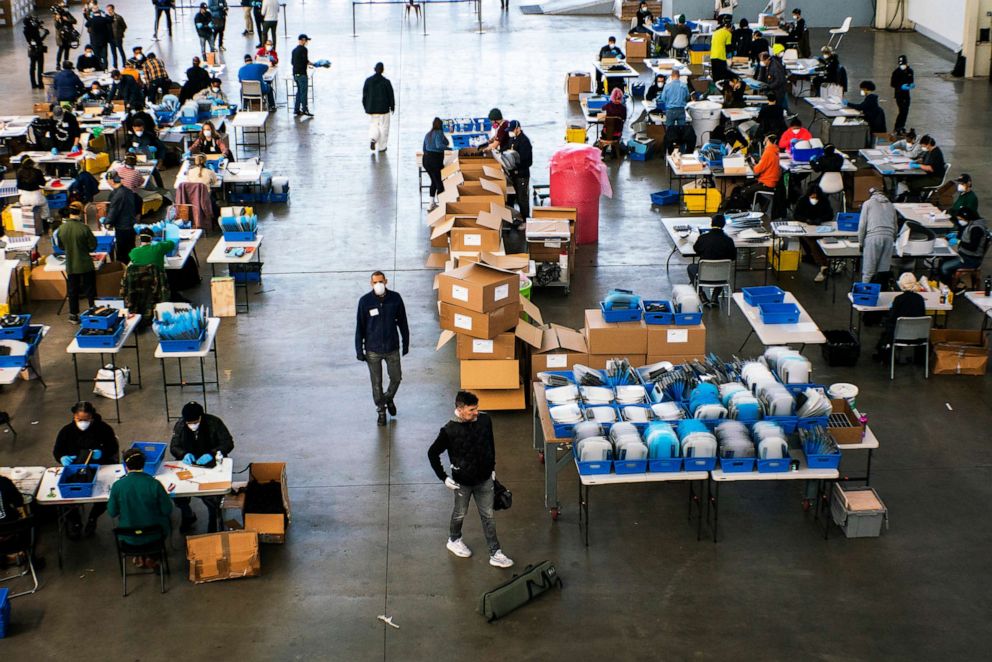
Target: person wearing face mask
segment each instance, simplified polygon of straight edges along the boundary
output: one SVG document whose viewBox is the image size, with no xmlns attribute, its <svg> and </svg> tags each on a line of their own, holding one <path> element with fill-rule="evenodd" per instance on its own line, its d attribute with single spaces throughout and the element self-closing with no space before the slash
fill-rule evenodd
<svg viewBox="0 0 992 662">
<path fill-rule="evenodd" d="M 65 253 L 65 260 L 69 321 L 73 324 L 79 324 L 79 296 L 86 297 L 89 307 L 95 306 L 95 268 L 90 253 L 96 250 L 97 242 L 93 232 L 83 220 L 83 204 L 74 200 L 67 208 L 66 218 L 53 235 Z"/>
<path fill-rule="evenodd" d="M 735 74 L 731 73 L 727 80 L 723 90 L 723 108 L 728 109 L 741 108 L 745 108 L 747 104 L 745 98 L 746 88 L 741 78 Z"/>
<path fill-rule="evenodd" d="M 211 78 L 210 87 L 200 91 L 193 98 L 198 101 L 208 101 L 214 104 L 227 104 L 227 98 L 222 89 L 220 79 L 216 78 Z"/>
<path fill-rule="evenodd" d="M 490 566 L 509 569 L 514 563 L 502 551 L 495 527 L 494 510 L 496 453 L 492 421 L 488 414 L 479 412 L 479 401 L 475 393 L 460 391 L 456 394 L 454 416 L 442 427 L 427 453 L 429 462 L 436 475 L 454 494 L 454 505 L 449 526 L 449 536 L 445 546 L 449 552 L 460 558 L 469 558 L 473 553 L 462 539 L 462 526 L 471 498 L 475 499 L 490 557 Z M 446 452 L 452 469 L 450 478 L 445 472 L 439 456 Z"/>
<path fill-rule="evenodd" d="M 166 94 L 172 85 L 169 74 L 162 60 L 157 57 L 155 53 L 150 53 L 142 65 L 142 71 L 146 85 L 147 98 L 150 103 L 157 101 L 159 93 Z"/>
<path fill-rule="evenodd" d="M 84 46 L 84 52 L 77 58 L 76 69 L 82 72 L 103 71 L 106 67 L 104 62 L 95 54 L 92 46 L 88 44 Z"/>
<path fill-rule="evenodd" d="M 148 159 L 161 160 L 166 150 L 165 146 L 156 133 L 153 121 L 143 113 L 135 113 L 131 120 L 131 132 L 128 137 L 129 150 L 136 154 L 144 154 Z M 160 171 L 157 166 L 152 172 L 152 176 L 157 187 L 162 189 L 164 185 Z"/>
<path fill-rule="evenodd" d="M 893 152 L 902 154 L 912 159 L 916 159 L 922 154 L 922 148 L 919 144 L 917 134 L 914 128 L 910 128 L 908 132 L 904 133 L 902 139 L 891 144 L 889 149 Z"/>
<path fill-rule="evenodd" d="M 883 111 L 879 104 L 878 96 L 875 92 L 877 86 L 871 81 L 862 81 L 859 85 L 860 91 L 863 101 L 859 103 L 852 103 L 843 99 L 843 105 L 857 110 L 862 112 L 871 132 L 875 134 L 884 134 L 886 130 L 885 116 Z"/>
<path fill-rule="evenodd" d="M 522 220 L 528 218 L 530 210 L 530 191 L 529 187 L 530 175 L 530 169 L 533 163 L 533 155 L 532 144 L 529 138 L 523 131 L 518 120 L 511 120 L 509 124 L 509 132 L 511 136 L 510 149 L 520 156 L 515 168 L 509 174 L 515 190 L 516 203 L 519 208 Z M 516 230 L 522 224 L 523 220 L 513 223 Z"/>
<path fill-rule="evenodd" d="M 386 426 L 386 411 L 393 417 L 397 414 L 394 398 L 402 378 L 401 357 L 409 352 L 410 342 L 410 333 L 403 299 L 397 292 L 387 289 L 388 280 L 382 271 L 374 271 L 370 280 L 372 291 L 362 296 L 358 303 L 355 340 L 356 357 L 358 361 L 366 363 L 370 374 L 373 399 L 378 415 L 377 422 L 378 426 Z M 385 360 L 389 379 L 388 388 L 383 392 L 382 365 Z"/>
<path fill-rule="evenodd" d="M 144 64 L 146 58 L 143 52 L 143 48 L 140 46 L 135 46 L 132 50 L 132 57 L 127 60 L 125 67 L 138 70 L 141 70 Z"/>
<path fill-rule="evenodd" d="M 657 74 L 652 84 L 648 88 L 645 95 L 645 101 L 655 101 L 665 86 L 666 80 L 665 76 L 661 74 Z"/>
<path fill-rule="evenodd" d="M 52 118 L 55 123 L 55 129 L 52 134 L 53 146 L 61 152 L 75 151 L 81 148 L 81 130 L 75 116 L 61 104 L 52 104 Z"/>
<path fill-rule="evenodd" d="M 218 452 L 225 458 L 230 455 L 234 447 L 233 437 L 224 423 L 219 417 L 205 413 L 202 405 L 196 402 L 190 402 L 183 406 L 181 419 L 175 423 L 170 446 L 170 451 L 173 457 L 190 466 L 213 466 Z M 207 509 L 208 519 L 207 533 L 215 533 L 221 523 L 220 496 L 199 497 Z M 180 533 L 190 533 L 197 519 L 192 510 L 190 498 L 175 498 L 175 504 L 182 514 Z"/>
<path fill-rule="evenodd" d="M 186 75 L 187 79 L 181 89 L 179 97 L 180 105 L 191 99 L 200 91 L 209 87 L 211 77 L 208 71 L 202 67 L 200 58 L 195 56 L 192 60 L 192 66 L 186 70 Z"/>
<path fill-rule="evenodd" d="M 171 532 L 171 521 L 170 516 L 173 510 L 173 503 L 162 483 L 153 476 L 145 472 L 146 457 L 140 449 L 130 448 L 123 453 L 123 461 L 127 471 L 111 486 L 107 506 L 110 516 L 118 519 L 119 528 L 141 529 L 157 525 L 162 529 L 161 535 L 167 540 Z M 159 569 L 159 561 L 154 557 L 136 556 L 132 559 L 135 566 L 153 570 Z M 150 545 L 156 540 L 147 534 L 140 536 L 123 536 L 122 541 L 135 546 Z"/>
<path fill-rule="evenodd" d="M 926 175 L 910 177 L 905 181 L 909 188 L 917 196 L 923 188 L 938 186 L 942 183 L 946 166 L 942 151 L 936 144 L 936 140 L 929 135 L 924 135 L 919 142 L 922 152 L 918 161 L 910 164 L 912 168 L 923 171 Z"/>
<path fill-rule="evenodd" d="M 713 82 L 717 83 L 727 78 L 729 74 L 727 63 L 727 52 L 732 40 L 732 16 L 728 14 L 720 17 L 719 22 L 719 28 L 712 34 L 710 52 L 711 74 Z"/>
<path fill-rule="evenodd" d="M 273 88 L 264 78 L 270 66 L 261 62 L 254 61 L 250 55 L 244 54 L 244 63 L 238 71 L 238 79 L 240 82 L 247 81 L 258 81 L 267 98 L 269 112 L 275 112 L 275 102 Z M 306 78 L 305 72 L 303 78 Z"/>
<path fill-rule="evenodd" d="M 899 55 L 897 66 L 893 71 L 890 78 L 890 85 L 893 89 L 896 104 L 899 111 L 894 123 L 894 133 L 901 134 L 905 129 L 907 119 L 911 101 L 910 91 L 915 88 L 915 81 L 913 69 L 909 67 L 907 55 Z"/>
<path fill-rule="evenodd" d="M 963 173 L 955 180 L 957 192 L 956 198 L 948 212 L 951 216 L 956 218 L 962 210 L 966 208 L 977 214 L 979 205 L 977 196 L 973 190 L 973 182 L 971 177 L 968 173 Z"/>
<path fill-rule="evenodd" d="M 795 8 L 792 13 L 792 22 L 788 27 L 789 35 L 787 41 L 791 44 L 795 44 L 800 58 L 810 58 L 810 50 L 809 35 L 805 19 L 802 16 L 801 9 Z"/>
<path fill-rule="evenodd" d="M 230 160 L 233 160 L 233 156 L 225 139 L 219 136 L 216 129 L 211 122 L 208 121 L 203 123 L 200 133 L 197 138 L 192 144 L 189 150 L 191 154 L 221 154 Z"/>
<path fill-rule="evenodd" d="M 127 110 L 136 110 L 143 109 L 145 101 L 144 96 L 140 87 L 136 80 L 130 75 L 123 75 L 120 71 L 115 69 L 111 73 L 111 77 L 113 82 L 109 96 L 111 100 L 119 100 L 124 102 Z"/>
<path fill-rule="evenodd" d="M 113 39 L 113 19 L 101 10 L 94 2 L 89 10 L 84 9 L 85 25 L 89 31 L 92 49 L 100 60 L 105 64 L 108 58 L 108 48 Z"/>
<path fill-rule="evenodd" d="M 867 283 L 878 273 L 890 271 L 892 253 L 897 232 L 897 216 L 894 206 L 881 190 L 870 188 L 868 200 L 862 204 L 858 229 L 858 238 L 862 251 L 862 282 Z"/>
<path fill-rule="evenodd" d="M 812 136 L 810 132 L 802 126 L 802 121 L 796 116 L 789 121 L 789 128 L 784 132 L 779 140 L 778 145 L 781 150 L 787 150 L 791 152 L 792 146 L 794 141 L 807 141 L 812 140 Z"/>
<path fill-rule="evenodd" d="M 129 261 L 128 255 L 135 245 L 135 228 L 141 209 L 141 200 L 138 195 L 123 185 L 120 176 L 114 171 L 110 171 L 106 178 L 112 189 L 108 202 L 108 211 L 104 223 L 109 228 L 115 231 L 116 252 L 119 260 L 126 265 Z"/>
<path fill-rule="evenodd" d="M 124 65 L 126 57 L 123 47 L 124 36 L 127 29 L 127 25 L 123 17 L 117 13 L 114 5 L 111 4 L 107 6 L 107 13 L 111 20 L 112 30 L 112 40 L 110 44 L 110 49 L 114 67 L 118 67 L 118 52 L 120 55 L 120 63 Z"/>
<path fill-rule="evenodd" d="M 872 358 L 877 361 L 887 361 L 891 356 L 891 344 L 893 340 L 895 325 L 899 317 L 922 317 L 927 315 L 926 308 L 926 301 L 918 291 L 919 284 L 912 272 L 903 272 L 897 281 L 900 294 L 894 297 L 890 308 L 883 320 L 883 328 L 874 354 Z"/>
<path fill-rule="evenodd" d="M 32 89 L 43 89 L 44 55 L 48 50 L 44 42 L 50 32 L 40 21 L 32 16 L 28 16 L 24 21 L 23 34 L 28 46 L 29 64 L 29 75 Z"/>
<path fill-rule="evenodd" d="M 89 457 L 89 464 L 108 465 L 118 463 L 119 444 L 113 428 L 102 420 L 93 404 L 87 401 L 79 401 L 71 407 L 73 419 L 58 432 L 53 451 L 54 458 L 62 466 L 85 463 Z M 106 503 L 94 503 L 91 509 L 84 530 L 81 517 L 82 507 L 72 509 L 67 513 L 68 537 L 74 540 L 79 538 L 81 533 L 90 538 L 95 532 L 98 518 L 106 511 Z"/>
<path fill-rule="evenodd" d="M 818 225 L 834 221 L 834 213 L 828 198 L 817 185 L 813 184 L 797 202 L 793 212 L 793 220 L 811 225 Z M 801 238 L 801 242 L 804 249 L 820 270 L 813 280 L 820 283 L 825 280 L 829 266 L 829 261 L 823 251 L 818 244 L 815 236 Z"/>
<path fill-rule="evenodd" d="M 81 106 L 90 105 L 97 103 L 106 104 L 108 101 L 108 95 L 106 91 L 99 82 L 92 83 L 89 91 L 80 98 L 79 103 Z"/>
<path fill-rule="evenodd" d="M 944 258 L 939 265 L 941 281 L 949 285 L 953 285 L 955 271 L 959 269 L 976 269 L 981 266 L 989 245 L 988 230 L 985 220 L 979 217 L 978 213 L 969 207 L 962 207 L 957 214 L 956 221 L 959 232 L 959 241 L 956 247 L 957 257 Z"/>
<path fill-rule="evenodd" d="M 260 60 L 267 63 L 270 66 L 274 66 L 278 65 L 279 58 L 272 42 L 267 40 L 264 45 L 257 50 L 255 56 L 256 61 Z"/>
<path fill-rule="evenodd" d="M 819 96 L 821 86 L 826 85 L 841 85 L 840 68 L 839 58 L 832 48 L 828 46 L 821 47 L 821 55 L 817 58 L 818 64 L 816 68 L 816 75 L 812 78 L 811 85 L 812 95 Z"/>
</svg>

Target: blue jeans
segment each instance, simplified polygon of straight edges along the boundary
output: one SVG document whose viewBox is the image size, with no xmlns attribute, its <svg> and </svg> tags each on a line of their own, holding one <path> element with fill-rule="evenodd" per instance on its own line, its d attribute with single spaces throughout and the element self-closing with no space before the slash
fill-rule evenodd
<svg viewBox="0 0 992 662">
<path fill-rule="evenodd" d="M 665 126 L 668 127 L 675 125 L 682 125 L 686 124 L 686 113 L 684 107 L 674 107 L 670 108 L 666 108 L 665 115 Z"/>
<path fill-rule="evenodd" d="M 297 88 L 296 93 L 294 107 L 294 112 L 309 112 L 308 103 L 308 78 L 306 74 L 303 75 L 294 75 L 294 79 Z"/>
<path fill-rule="evenodd" d="M 497 537 L 494 518 L 494 483 L 492 479 L 488 479 L 483 482 L 474 486 L 461 485 L 455 492 L 454 505 L 449 528 L 449 540 L 458 541 L 462 536 L 462 524 L 468 509 L 470 498 L 474 496 L 479 513 L 490 556 L 501 548 Z"/>
<path fill-rule="evenodd" d="M 950 284 L 955 271 L 960 268 L 973 269 L 981 266 L 982 262 L 981 258 L 965 257 L 960 257 L 947 258 L 940 263 L 939 270 L 941 274 L 941 281 L 945 283 Z"/>
</svg>

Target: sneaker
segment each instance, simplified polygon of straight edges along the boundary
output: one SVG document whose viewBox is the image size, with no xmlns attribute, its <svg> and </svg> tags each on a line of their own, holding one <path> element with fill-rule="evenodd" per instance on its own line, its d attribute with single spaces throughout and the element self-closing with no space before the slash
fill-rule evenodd
<svg viewBox="0 0 992 662">
<path fill-rule="evenodd" d="M 471 557 L 472 552 L 460 537 L 459 539 L 454 541 L 450 540 L 446 543 L 446 548 L 453 554 L 458 557 L 463 558 Z"/>
<path fill-rule="evenodd" d="M 377 425 L 380 426 L 386 426 L 387 422 L 386 414 L 385 410 L 381 410 L 378 412 Z"/>
<path fill-rule="evenodd" d="M 817 274 L 814 278 L 814 282 L 822 282 L 826 280 L 827 267 L 821 267 Z"/>
<path fill-rule="evenodd" d="M 429 213 L 435 210 L 438 206 L 437 202 L 432 202 L 428 208 L 427 211 Z"/>
<path fill-rule="evenodd" d="M 375 142 L 376 141 L 372 140 L 370 142 L 370 150 L 375 151 Z"/>
<path fill-rule="evenodd" d="M 157 34 L 155 35 L 153 35 L 152 40 L 155 41 L 159 41 L 159 38 Z"/>
<path fill-rule="evenodd" d="M 80 319 L 78 314 L 70 314 L 68 318 L 68 320 L 71 324 L 75 324 L 76 325 L 80 324 Z"/>
<path fill-rule="evenodd" d="M 302 117 L 303 116 L 310 117 L 314 117 L 314 114 L 309 111 L 310 110 L 305 110 L 301 112 Z"/>
<path fill-rule="evenodd" d="M 503 553 L 502 550 L 498 550 L 493 554 L 491 556 L 489 562 L 491 566 L 502 568 L 509 568 L 515 563 Z"/>
<path fill-rule="evenodd" d="M 393 400 L 389 400 L 386 404 L 387 410 L 390 416 L 397 416 L 397 410 Z"/>
</svg>

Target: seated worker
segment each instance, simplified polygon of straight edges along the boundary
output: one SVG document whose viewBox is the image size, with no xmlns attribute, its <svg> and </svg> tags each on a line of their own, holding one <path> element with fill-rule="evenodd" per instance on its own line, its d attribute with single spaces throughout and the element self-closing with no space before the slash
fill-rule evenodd
<svg viewBox="0 0 992 662">
<path fill-rule="evenodd" d="M 141 266 L 150 265 L 165 269 L 165 260 L 169 253 L 176 248 L 176 243 L 170 240 L 154 242 L 154 233 L 149 228 L 145 228 L 138 234 L 136 247 L 129 252 L 130 265 Z"/>
<path fill-rule="evenodd" d="M 622 89 L 614 88 L 610 95 L 610 101 L 603 107 L 602 111 L 604 118 L 600 140 L 598 147 L 606 147 L 602 141 L 609 141 L 613 143 L 621 140 L 627 116 L 627 108 Z M 610 144 L 615 156 L 619 154 L 619 150 L 615 144 Z M 609 118 L 614 118 L 614 122 L 608 122 Z"/>
<path fill-rule="evenodd" d="M 228 100 L 222 89 L 220 79 L 216 78 L 212 78 L 211 83 L 209 87 L 197 93 L 193 98 L 198 101 L 209 101 L 214 104 L 227 104 Z"/>
<path fill-rule="evenodd" d="M 673 69 L 669 80 L 658 97 L 665 108 L 665 126 L 686 125 L 686 106 L 690 98 L 688 87 L 682 80 L 678 69 Z"/>
<path fill-rule="evenodd" d="M 192 466 L 212 466 L 218 453 L 225 457 L 229 455 L 234 447 L 234 441 L 228 429 L 220 418 L 204 413 L 203 407 L 199 403 L 189 402 L 182 408 L 182 418 L 175 424 L 171 441 L 170 451 L 174 458 Z M 221 514 L 220 509 L 221 497 L 217 496 L 200 497 L 208 511 L 208 533 L 217 532 Z M 180 533 L 190 533 L 197 518 L 190 507 L 190 498 L 175 498 L 176 505 L 182 513 Z"/>
<path fill-rule="evenodd" d="M 723 108 L 727 109 L 738 108 L 746 108 L 745 94 L 746 90 L 743 80 L 735 74 L 730 74 L 726 80 L 723 89 Z"/>
<path fill-rule="evenodd" d="M 619 117 L 625 124 L 627 117 L 627 106 L 624 97 L 623 91 L 619 89 L 614 89 L 610 95 L 609 103 L 605 104 L 602 110 L 606 117 Z"/>
<path fill-rule="evenodd" d="M 769 134 L 765 136 L 761 158 L 753 168 L 755 179 L 752 183 L 741 187 L 735 192 L 742 196 L 744 200 L 750 203 L 757 192 L 774 192 L 782 176 L 781 167 L 779 159 L 779 151 L 775 134 Z"/>
<path fill-rule="evenodd" d="M 752 34 L 752 39 L 749 54 L 752 66 L 759 66 L 760 60 L 760 56 L 764 53 L 770 53 L 770 46 L 768 40 L 764 37 L 762 32 L 758 30 L 754 30 Z"/>
<path fill-rule="evenodd" d="M 692 36 L 692 29 L 686 23 L 686 18 L 684 14 L 680 14 L 675 21 L 669 22 L 665 29 L 670 35 L 670 50 L 674 48 L 674 42 L 679 35 L 684 35 L 687 39 L 687 44 L 691 42 Z"/>
<path fill-rule="evenodd" d="M 853 103 L 849 102 L 845 99 L 842 105 L 858 110 L 862 112 L 871 132 L 877 134 L 882 134 L 886 133 L 886 125 L 884 112 L 879 104 L 878 96 L 875 92 L 876 88 L 875 84 L 871 81 L 862 81 L 859 85 L 861 95 L 865 99 L 860 103 Z"/>
<path fill-rule="evenodd" d="M 25 516 L 24 503 L 24 498 L 13 481 L 5 476 L 0 475 L 0 527 L 14 522 Z M 8 559 L 8 554 L 14 554 L 22 549 L 18 534 L 0 534 L 0 570 L 5 570 L 12 561 Z"/>
<path fill-rule="evenodd" d="M 19 195 L 19 203 L 22 208 L 39 207 L 43 218 L 48 218 L 50 213 L 46 198 L 43 191 L 46 181 L 44 174 L 30 157 L 24 157 L 21 162 L 16 172 L 16 185 Z"/>
<path fill-rule="evenodd" d="M 817 74 L 812 77 L 811 86 L 813 96 L 819 96 L 820 92 L 820 87 L 824 85 L 841 85 L 840 72 L 840 65 L 838 57 L 831 47 L 825 46 L 821 48 L 821 54 L 817 59 L 819 63 L 815 70 Z"/>
<path fill-rule="evenodd" d="M 939 186 L 943 180 L 946 164 L 941 149 L 937 146 L 934 138 L 927 134 L 920 138 L 919 144 L 922 150 L 919 160 L 911 164 L 912 168 L 923 170 L 927 175 L 907 178 L 906 183 L 913 192 L 918 194 L 922 188 Z"/>
<path fill-rule="evenodd" d="M 143 119 L 135 118 L 132 122 L 131 134 L 127 137 L 125 145 L 129 145 L 128 151 L 133 150 L 135 154 L 144 154 L 148 159 L 161 160 L 165 154 L 166 148 L 153 129 L 149 129 Z M 163 181 L 158 166 L 151 173 L 158 188 L 164 188 Z"/>
<path fill-rule="evenodd" d="M 168 72 L 163 62 L 154 53 L 150 53 L 144 62 L 141 70 L 146 84 L 147 97 L 150 102 L 157 101 L 159 93 L 166 94 L 171 87 L 172 83 Z"/>
<path fill-rule="evenodd" d="M 226 140 L 219 135 L 212 122 L 208 121 L 203 123 L 201 130 L 195 141 L 191 145 L 189 150 L 191 154 L 203 154 L 207 155 L 220 154 L 229 160 L 233 160 L 233 155 L 227 144 Z"/>
<path fill-rule="evenodd" d="M 891 144 L 889 148 L 891 152 L 905 155 L 912 159 L 918 158 L 922 152 L 922 148 L 919 144 L 917 134 L 913 128 L 910 128 L 908 132 L 904 134 L 902 139 Z"/>
<path fill-rule="evenodd" d="M 131 75 L 122 75 L 120 71 L 115 69 L 110 73 L 113 81 L 110 93 L 110 99 L 124 101 L 126 109 L 131 110 L 139 110 L 144 108 L 145 101 L 143 92 L 137 81 Z"/>
<path fill-rule="evenodd" d="M 732 32 L 731 49 L 734 57 L 750 58 L 753 36 L 747 18 L 742 18 L 739 22 L 739 27 Z"/>
<path fill-rule="evenodd" d="M 85 87 L 77 74 L 73 70 L 72 62 L 68 61 L 63 62 L 62 69 L 54 76 L 53 83 L 57 102 L 67 102 L 74 103 L 85 91 Z"/>
<path fill-rule="evenodd" d="M 913 274 L 905 271 L 899 278 L 897 282 L 901 293 L 893 299 L 891 307 L 883 321 L 883 327 L 873 359 L 877 361 L 885 361 L 889 359 L 896 321 L 900 317 L 921 317 L 926 316 L 926 300 L 917 292 L 918 282 Z"/>
<path fill-rule="evenodd" d="M 267 95 L 268 106 L 270 110 L 275 109 L 275 102 L 273 90 L 270 84 L 264 80 L 264 76 L 268 71 L 269 67 L 263 63 L 253 62 L 251 56 L 246 54 L 244 57 L 244 63 L 238 72 L 238 79 L 240 82 L 249 81 L 256 81 L 260 82 L 263 92 Z"/>
<path fill-rule="evenodd" d="M 510 142 L 510 137 L 508 125 L 508 121 L 503 118 L 501 110 L 497 108 L 492 108 L 487 115 L 492 124 L 490 142 L 479 150 L 483 152 L 490 152 L 496 149 L 503 151 L 509 148 Z"/>
<path fill-rule="evenodd" d="M 973 190 L 973 184 L 971 176 L 966 173 L 962 173 L 955 181 L 957 185 L 957 195 L 948 213 L 953 218 L 957 218 L 962 209 L 968 208 L 977 215 L 978 213 L 978 199 Z"/>
<path fill-rule="evenodd" d="M 118 520 L 118 528 L 139 529 L 159 525 L 162 529 L 162 535 L 166 540 L 171 534 L 171 515 L 173 508 L 173 502 L 162 483 L 144 471 L 146 460 L 144 453 L 134 448 L 130 448 L 124 452 L 123 459 L 127 472 L 111 486 L 107 507 L 109 514 Z M 132 560 L 136 566 L 154 570 L 158 568 L 158 561 L 150 557 L 136 557 Z M 147 536 L 122 537 L 125 543 L 136 545 L 150 544 L 154 539 Z"/>
<path fill-rule="evenodd" d="M 132 50 L 132 57 L 128 59 L 125 65 L 125 68 L 141 70 L 145 62 L 146 58 L 143 52 L 143 47 L 139 46 L 135 46 Z"/>
<path fill-rule="evenodd" d="M 733 239 L 726 234 L 724 230 L 726 223 L 724 215 L 718 214 L 711 218 L 711 229 L 701 232 L 693 245 L 693 250 L 699 260 L 736 260 L 737 250 Z M 699 268 L 699 264 L 694 262 L 686 267 L 691 284 L 695 285 Z M 708 296 L 701 290 L 700 297 L 703 303 L 708 302 Z"/>
<path fill-rule="evenodd" d="M 197 153 L 193 158 L 193 163 L 186 173 L 185 180 L 186 183 L 201 183 L 205 185 L 210 189 L 217 185 L 217 174 L 211 169 L 206 167 L 207 157 L 205 153 Z"/>
<path fill-rule="evenodd" d="M 959 269 L 975 269 L 981 266 L 989 244 L 988 231 L 985 220 L 969 207 L 961 207 L 956 218 L 956 223 L 959 230 L 959 241 L 956 247 L 957 256 L 942 259 L 939 266 L 940 278 L 945 284 L 952 285 L 955 271 Z"/>
<path fill-rule="evenodd" d="M 169 240 L 154 242 L 152 230 L 145 228 L 137 235 L 137 244 L 128 254 L 129 262 L 125 270 L 121 286 L 121 294 L 127 309 L 131 312 L 142 316 L 138 329 L 142 330 L 150 327 L 154 318 L 154 311 L 157 304 L 168 301 L 180 301 L 179 295 L 173 298 L 169 280 L 169 272 L 165 268 L 165 257 L 175 247 L 175 243 Z"/>
<path fill-rule="evenodd" d="M 773 94 L 766 94 L 767 104 L 760 108 L 757 118 L 759 132 L 761 136 L 772 134 L 779 135 L 784 133 L 787 129 L 785 121 L 785 110 L 777 103 L 777 97 Z"/>
<path fill-rule="evenodd" d="M 828 198 L 817 185 L 813 184 L 797 202 L 793 212 L 793 220 L 811 225 L 818 225 L 834 221 L 834 213 Z M 829 261 L 819 245 L 815 236 L 801 237 L 800 240 L 806 252 L 819 268 L 819 272 L 814 278 L 814 282 L 824 282 L 829 266 Z"/>
<path fill-rule="evenodd" d="M 600 48 L 598 59 L 601 63 L 605 59 L 617 59 L 622 60 L 626 58 L 623 52 L 617 45 L 615 36 L 609 36 L 607 44 Z M 595 91 L 598 95 L 603 92 L 603 75 L 597 67 L 596 74 L 596 86 Z"/>
<path fill-rule="evenodd" d="M 793 141 L 807 141 L 812 140 L 812 136 L 810 132 L 802 126 L 802 121 L 796 116 L 789 121 L 789 127 L 782 135 L 779 141 L 778 146 L 780 150 L 787 150 L 791 152 Z"/>
<path fill-rule="evenodd" d="M 62 104 L 54 104 L 52 108 L 52 118 L 55 123 L 55 127 L 52 134 L 53 146 L 61 152 L 71 152 L 81 149 L 81 130 L 74 114 L 70 111 L 65 109 Z"/>
<path fill-rule="evenodd" d="M 89 458 L 89 464 L 109 465 L 117 463 L 119 450 L 118 440 L 111 426 L 104 422 L 91 402 L 81 401 L 72 406 L 73 420 L 59 431 L 53 450 L 53 456 L 63 467 L 72 464 L 83 464 Z M 94 503 L 84 529 L 81 520 L 81 507 L 71 509 L 67 515 L 68 530 L 67 535 L 72 540 L 79 539 L 81 531 L 86 537 L 91 537 L 95 532 L 97 520 L 106 510 L 106 503 Z"/>
<path fill-rule="evenodd" d="M 635 26 L 629 32 L 629 34 L 641 33 L 642 34 L 652 34 L 650 27 L 654 22 L 654 18 L 652 13 L 648 7 L 647 2 L 642 1 L 639 5 L 638 9 L 635 15 Z"/>
<path fill-rule="evenodd" d="M 104 105 L 109 101 L 108 93 L 98 81 L 91 82 L 89 91 L 84 94 L 80 98 L 78 103 L 81 108 L 89 105 L 93 105 L 97 103 Z"/>
<path fill-rule="evenodd" d="M 845 161 L 843 155 L 837 152 L 836 147 L 832 144 L 828 144 L 824 146 L 822 155 L 815 157 L 810 160 L 810 166 L 813 171 L 818 173 L 835 172 L 842 172 Z"/>
<path fill-rule="evenodd" d="M 665 86 L 666 80 L 665 75 L 658 74 L 652 83 L 646 91 L 645 100 L 650 101 L 655 101 Z"/>
<path fill-rule="evenodd" d="M 263 64 L 268 62 L 268 66 L 277 66 L 279 59 L 277 53 L 271 40 L 266 40 L 263 46 L 256 51 L 255 58 L 256 61 L 262 61 Z"/>
<path fill-rule="evenodd" d="M 94 53 L 93 48 L 90 44 L 86 44 L 84 48 L 84 52 L 78 56 L 76 64 L 76 69 L 81 72 L 104 71 L 106 67 L 104 62 Z"/>
<path fill-rule="evenodd" d="M 136 192 L 144 188 L 145 176 L 136 168 L 137 164 L 137 158 L 135 154 L 131 153 L 127 153 L 124 158 L 123 163 L 114 169 L 124 186 L 132 191 Z"/>
</svg>

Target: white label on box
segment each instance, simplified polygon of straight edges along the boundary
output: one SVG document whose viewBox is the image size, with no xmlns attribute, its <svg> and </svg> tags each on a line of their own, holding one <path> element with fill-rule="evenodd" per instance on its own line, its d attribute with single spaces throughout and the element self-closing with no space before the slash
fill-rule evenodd
<svg viewBox="0 0 992 662">
<path fill-rule="evenodd" d="M 452 285 L 451 294 L 452 298 L 462 301 L 469 301 L 469 292 L 467 288 L 460 286 L 456 285 Z"/>
<path fill-rule="evenodd" d="M 546 356 L 546 364 L 548 368 L 567 368 L 567 355 L 561 354 L 551 354 Z"/>
<path fill-rule="evenodd" d="M 455 313 L 453 322 L 455 327 L 467 330 L 472 330 L 472 318 L 469 316 Z"/>
<path fill-rule="evenodd" d="M 544 247 L 551 248 L 561 248 L 561 240 L 544 240 Z"/>
<path fill-rule="evenodd" d="M 509 288 L 508 284 L 504 284 L 495 288 L 494 295 L 494 301 L 499 301 L 504 299 L 509 296 Z"/>
<path fill-rule="evenodd" d="M 674 329 L 667 331 L 667 343 L 688 343 L 688 329 Z"/>
<path fill-rule="evenodd" d="M 480 354 L 492 354 L 494 351 L 494 344 L 492 340 L 484 340 L 474 339 L 473 342 L 472 349 L 473 353 Z"/>
<path fill-rule="evenodd" d="M 463 237 L 463 242 L 465 246 L 481 246 L 482 242 L 482 236 L 479 234 L 464 234 Z"/>
</svg>

